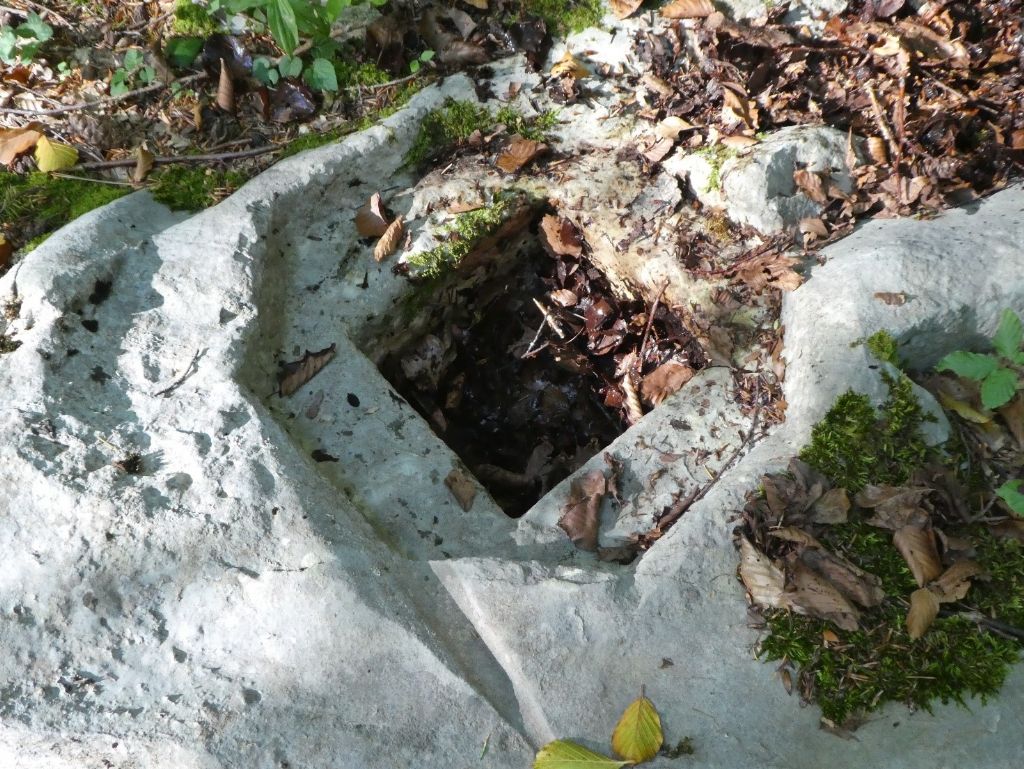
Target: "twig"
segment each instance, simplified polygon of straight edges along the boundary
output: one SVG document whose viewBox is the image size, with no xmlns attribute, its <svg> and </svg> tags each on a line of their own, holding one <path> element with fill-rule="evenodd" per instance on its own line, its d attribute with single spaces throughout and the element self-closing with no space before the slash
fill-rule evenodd
<svg viewBox="0 0 1024 769">
<path fill-rule="evenodd" d="M 40 117 L 58 115 L 76 111 L 87 110 L 122 101 L 147 93 L 156 91 L 170 87 L 174 83 L 184 84 L 208 78 L 205 72 L 180 78 L 170 83 L 157 83 L 137 89 L 115 96 L 109 96 L 93 101 L 74 104 L 48 110 L 29 110 L 17 108 L 0 108 L 0 114 L 13 114 Z"/>
<path fill-rule="evenodd" d="M 156 157 L 153 161 L 154 165 L 161 165 L 185 163 L 201 163 L 248 158 L 283 150 L 284 146 L 276 145 L 267 145 L 267 146 L 240 151 L 232 152 L 177 156 L 173 157 Z M 134 167 L 137 163 L 137 158 L 128 158 L 120 160 L 85 163 L 74 166 L 72 170 L 94 170 L 127 167 Z"/>
<path fill-rule="evenodd" d="M 534 297 L 533 301 L 542 314 L 545 321 L 549 326 L 557 335 L 560 339 L 564 340 L 566 337 L 565 333 L 545 306 L 538 300 Z"/>
<path fill-rule="evenodd" d="M 70 179 L 116 186 L 126 186 L 130 187 L 135 186 L 130 182 L 126 182 L 89 177 L 57 172 L 53 172 L 51 175 L 55 177 Z"/>
<path fill-rule="evenodd" d="M 633 367 L 635 369 L 642 365 L 645 349 L 649 334 L 651 330 L 655 314 L 658 308 L 661 299 L 669 284 L 669 280 L 666 279 L 655 298 L 650 311 L 642 338 L 641 344 L 639 348 L 637 358 L 634 362 Z"/>
<path fill-rule="evenodd" d="M 160 396 L 166 396 L 179 387 L 192 372 L 194 367 L 198 370 L 196 364 L 204 351 L 198 348 L 197 349 L 185 370 L 184 373 L 169 386 L 153 394 L 153 397 Z"/>
<path fill-rule="evenodd" d="M 378 90 L 412 81 L 422 76 L 422 73 L 416 73 L 382 83 L 367 85 L 347 86 L 345 91 Z"/>
</svg>

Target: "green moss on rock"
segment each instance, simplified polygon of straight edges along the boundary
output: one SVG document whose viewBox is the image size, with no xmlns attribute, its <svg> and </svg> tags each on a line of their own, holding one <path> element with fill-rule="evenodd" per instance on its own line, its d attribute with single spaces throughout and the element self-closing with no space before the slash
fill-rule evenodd
<svg viewBox="0 0 1024 769">
<path fill-rule="evenodd" d="M 185 36 L 206 37 L 217 32 L 220 27 L 216 20 L 209 14 L 205 8 L 188 0 L 178 0 L 174 12 L 174 19 L 172 27 L 175 34 Z"/>
<path fill-rule="evenodd" d="M 412 255 L 408 260 L 408 264 L 417 271 L 418 276 L 430 279 L 439 277 L 459 264 L 481 240 L 495 233 L 509 217 L 511 208 L 511 196 L 497 198 L 490 206 L 457 215 L 453 222 L 441 228 L 437 234 L 446 240 L 431 250 Z"/>
<path fill-rule="evenodd" d="M 606 11 L 602 0 L 524 0 L 525 10 L 543 19 L 549 30 L 558 35 L 579 31 L 599 25 Z"/>
<path fill-rule="evenodd" d="M 196 211 L 209 207 L 225 197 L 243 184 L 248 178 L 245 173 L 238 171 L 220 171 L 198 167 L 180 165 L 166 168 L 155 175 L 150 189 L 155 199 L 174 210 Z"/>
</svg>

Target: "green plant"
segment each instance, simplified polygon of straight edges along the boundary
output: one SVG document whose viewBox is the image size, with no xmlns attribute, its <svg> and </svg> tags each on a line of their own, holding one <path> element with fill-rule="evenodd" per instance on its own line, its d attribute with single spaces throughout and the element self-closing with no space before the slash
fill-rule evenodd
<svg viewBox="0 0 1024 769">
<path fill-rule="evenodd" d="M 243 184 L 248 179 L 244 173 L 237 171 L 217 171 L 200 167 L 172 166 L 155 175 L 151 191 L 153 198 L 174 210 L 183 210 L 196 211 L 211 206 Z"/>
<path fill-rule="evenodd" d="M 876 358 L 881 361 L 887 362 L 897 367 L 900 365 L 897 351 L 898 347 L 896 339 L 887 331 L 881 329 L 865 339 L 864 343 L 869 352 Z"/>
<path fill-rule="evenodd" d="M 1019 317 L 1011 309 L 1005 309 L 992 342 L 995 354 L 982 354 L 964 351 L 956 351 L 945 356 L 936 366 L 938 371 L 948 370 L 962 377 L 979 382 L 982 405 L 986 408 L 993 409 L 1007 404 L 1022 386 L 1022 375 L 1024 371 L 1024 352 L 1020 349 L 1024 338 L 1024 328 Z"/>
<path fill-rule="evenodd" d="M 525 10 L 542 18 L 548 29 L 557 34 L 563 35 L 570 32 L 576 32 L 599 25 L 606 11 L 602 0 L 522 0 Z"/>
<path fill-rule="evenodd" d="M 16 27 L 6 26 L 0 29 L 0 61 L 6 64 L 24 63 L 31 61 L 43 43 L 51 39 L 53 35 L 53 29 L 41 19 L 39 15 L 34 12 L 29 12 L 26 17 L 26 21 Z"/>
<path fill-rule="evenodd" d="M 429 49 L 420 53 L 418 57 L 410 61 L 409 66 L 410 72 L 414 74 L 418 73 L 423 65 L 432 61 L 435 55 L 434 51 Z"/>
<path fill-rule="evenodd" d="M 698 150 L 696 154 L 705 158 L 709 164 L 710 168 L 708 180 L 704 192 L 710 192 L 721 189 L 721 170 L 726 161 L 739 155 L 736 149 L 721 144 L 714 144 Z"/>
<path fill-rule="evenodd" d="M 1023 479 L 1005 481 L 996 491 L 997 495 L 1003 499 L 1012 512 L 1019 516 L 1024 517 L 1024 493 L 1021 492 L 1021 486 L 1024 485 Z"/>
<path fill-rule="evenodd" d="M 419 275 L 425 278 L 435 278 L 458 265 L 482 239 L 491 235 L 509 218 L 510 196 L 498 198 L 489 206 L 457 215 L 452 223 L 440 229 L 437 234 L 446 240 L 431 250 L 412 255 L 408 260 L 409 265 L 420 270 Z"/>
<path fill-rule="evenodd" d="M 155 69 L 151 66 L 145 64 L 142 51 L 138 49 L 130 49 L 124 54 L 122 66 L 115 69 L 110 82 L 109 89 L 110 96 L 118 96 L 127 93 L 137 82 L 144 86 L 149 84 L 155 79 Z"/>
<path fill-rule="evenodd" d="M 175 7 L 172 29 L 176 35 L 206 37 L 217 32 L 220 26 L 205 8 L 189 0 L 178 0 Z"/>
</svg>

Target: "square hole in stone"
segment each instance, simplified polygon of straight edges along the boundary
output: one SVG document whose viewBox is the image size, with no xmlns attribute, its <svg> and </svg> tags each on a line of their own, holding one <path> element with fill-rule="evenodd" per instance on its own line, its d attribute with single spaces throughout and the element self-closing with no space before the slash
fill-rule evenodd
<svg viewBox="0 0 1024 769">
<path fill-rule="evenodd" d="M 674 375 L 700 369 L 705 363 L 700 347 L 671 309 L 659 304 L 651 321 L 647 302 L 617 298 L 605 277 L 584 256 L 558 255 L 542 249 L 534 224 L 531 235 L 509 240 L 507 249 L 493 248 L 482 267 L 478 258 L 471 275 L 461 274 L 421 284 L 415 294 L 432 297 L 432 303 L 418 301 L 417 313 L 431 320 L 381 360 L 380 369 L 387 379 L 461 459 L 509 516 L 520 517 L 543 495 L 620 435 L 635 418 L 641 399 L 646 409 L 659 401 L 658 368 L 675 367 Z"/>
</svg>

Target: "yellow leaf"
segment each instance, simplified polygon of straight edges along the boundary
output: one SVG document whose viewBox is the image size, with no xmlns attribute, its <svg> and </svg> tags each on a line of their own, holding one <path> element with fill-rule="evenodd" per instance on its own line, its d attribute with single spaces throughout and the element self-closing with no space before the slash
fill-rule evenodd
<svg viewBox="0 0 1024 769">
<path fill-rule="evenodd" d="M 35 157 L 39 170 L 43 172 L 59 171 L 74 166 L 78 160 L 78 151 L 73 147 L 56 142 L 52 142 L 44 136 L 39 138 L 35 151 Z"/>
<path fill-rule="evenodd" d="M 590 74 L 589 70 L 577 60 L 571 53 L 567 51 L 560 60 L 552 66 L 551 73 L 552 77 L 559 77 L 568 76 L 575 80 L 589 76 Z"/>
<path fill-rule="evenodd" d="M 655 757 L 663 742 L 663 734 L 659 715 L 650 699 L 642 695 L 627 707 L 614 730 L 612 738 L 612 746 L 616 753 L 624 758 L 637 763 L 647 761 Z"/>
<path fill-rule="evenodd" d="M 633 762 L 629 761 L 618 761 L 594 752 L 570 741 L 556 740 L 546 745 L 537 753 L 533 767 L 537 769 L 617 769 Z"/>
</svg>

